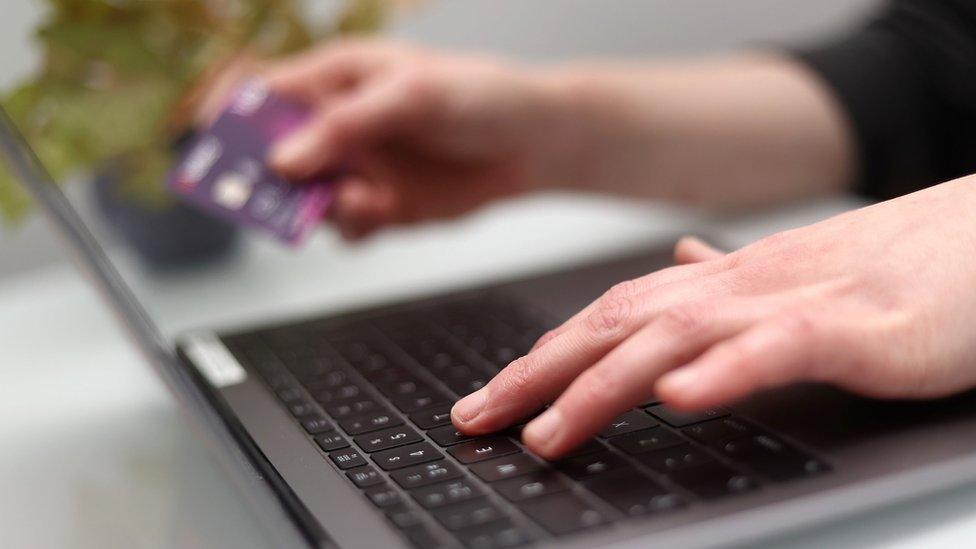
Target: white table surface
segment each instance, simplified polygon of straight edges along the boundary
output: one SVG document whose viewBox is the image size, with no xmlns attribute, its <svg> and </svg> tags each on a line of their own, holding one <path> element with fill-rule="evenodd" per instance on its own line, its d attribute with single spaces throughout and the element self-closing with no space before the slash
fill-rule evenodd
<svg viewBox="0 0 976 549">
<path fill-rule="evenodd" d="M 159 547 L 243 548 L 268 546 L 235 492 L 181 418 L 174 402 L 128 342 L 103 303 L 70 265 L 49 267 L 0 282 L 0 547 L 154 548 Z M 140 291 L 152 291 L 148 306 L 171 328 L 238 322 L 242 319 L 335 308 L 551 264 L 611 247 L 650 242 L 685 228 L 707 228 L 737 246 L 775 230 L 815 220 L 852 206 L 850 201 L 830 201 L 795 210 L 722 223 L 706 223 L 699 218 L 610 201 L 561 197 L 545 197 L 497 207 L 460 222 L 387 235 L 357 249 L 344 246 L 328 233 L 296 256 L 263 241 L 251 242 L 237 262 L 210 272 L 139 280 Z M 976 487 L 969 487 L 804 532 L 767 545 L 795 547 L 960 547 L 976 537 Z M 261 300 L 243 299 L 260 289 Z"/>
</svg>

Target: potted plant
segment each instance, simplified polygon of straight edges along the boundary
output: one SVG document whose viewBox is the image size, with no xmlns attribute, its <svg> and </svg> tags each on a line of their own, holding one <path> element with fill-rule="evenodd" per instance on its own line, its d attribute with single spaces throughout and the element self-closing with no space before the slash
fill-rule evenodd
<svg viewBox="0 0 976 549">
<path fill-rule="evenodd" d="M 164 180 L 178 143 L 194 131 L 195 116 L 205 95 L 200 91 L 227 82 L 248 69 L 253 62 L 301 50 L 313 42 L 341 34 L 372 32 L 382 25 L 395 0 L 340 0 L 333 16 L 320 28 L 310 23 L 299 0 L 60 0 L 49 2 L 47 14 L 34 35 L 43 57 L 38 71 L 4 96 L 4 105 L 57 181 L 78 173 L 94 174 L 97 203 L 120 234 L 150 266 L 170 266 L 218 256 L 234 247 L 235 229 L 176 202 L 166 191 Z M 0 219 L 12 226 L 31 210 L 28 198 L 0 163 Z"/>
</svg>

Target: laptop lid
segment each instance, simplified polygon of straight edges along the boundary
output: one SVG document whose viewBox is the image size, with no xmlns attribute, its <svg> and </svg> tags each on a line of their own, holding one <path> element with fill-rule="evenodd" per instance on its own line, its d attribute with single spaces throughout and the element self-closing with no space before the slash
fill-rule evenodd
<svg viewBox="0 0 976 549">
<path fill-rule="evenodd" d="M 213 400 L 177 355 L 173 337 L 167 337 L 149 314 L 117 261 L 113 261 L 96 232 L 71 200 L 54 181 L 4 108 L 0 104 L 0 156 L 13 175 L 34 200 L 38 209 L 45 214 L 74 257 L 78 266 L 102 296 L 136 346 L 179 402 L 191 426 L 209 446 L 213 454 L 259 517 L 275 546 L 299 546 L 311 543 L 309 535 L 297 526 L 287 500 L 289 496 L 258 453 L 213 404 Z M 55 340 L 60 336 L 52 333 Z"/>
</svg>

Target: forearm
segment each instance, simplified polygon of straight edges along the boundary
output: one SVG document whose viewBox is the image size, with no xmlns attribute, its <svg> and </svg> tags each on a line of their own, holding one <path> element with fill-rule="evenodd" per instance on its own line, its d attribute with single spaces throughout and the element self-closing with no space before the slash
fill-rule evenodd
<svg viewBox="0 0 976 549">
<path fill-rule="evenodd" d="M 564 134 L 577 149 L 568 165 L 572 174 L 564 178 L 567 186 L 680 202 L 721 209 L 748 207 L 841 190 L 849 184 L 856 170 L 854 144 L 839 108 L 821 83 L 799 63 L 780 56 L 758 54 L 671 64 L 569 67 L 552 70 L 544 77 L 573 114 Z"/>
</svg>

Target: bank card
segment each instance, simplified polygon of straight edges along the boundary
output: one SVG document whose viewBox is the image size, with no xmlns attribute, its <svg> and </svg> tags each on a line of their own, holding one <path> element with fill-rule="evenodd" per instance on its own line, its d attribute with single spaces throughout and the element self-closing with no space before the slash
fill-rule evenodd
<svg viewBox="0 0 976 549">
<path fill-rule="evenodd" d="M 291 245 L 301 244 L 323 217 L 332 197 L 332 183 L 325 179 L 296 183 L 285 180 L 267 166 L 265 161 L 272 144 L 298 129 L 311 114 L 304 106 L 274 94 L 261 81 L 250 81 L 238 89 L 215 122 L 192 139 L 171 172 L 168 181 L 170 188 L 181 197 L 205 211 L 240 225 L 260 229 Z"/>
</svg>

